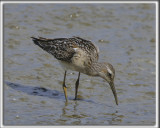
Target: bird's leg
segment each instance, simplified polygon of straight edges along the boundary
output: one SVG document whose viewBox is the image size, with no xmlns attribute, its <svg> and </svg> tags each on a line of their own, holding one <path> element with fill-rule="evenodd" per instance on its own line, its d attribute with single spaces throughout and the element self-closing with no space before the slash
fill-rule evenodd
<svg viewBox="0 0 160 128">
<path fill-rule="evenodd" d="M 80 76 L 80 72 L 79 71 L 77 82 L 76 80 L 75 87 L 75 101 L 77 99 L 77 95 L 79 83 Z"/>
<path fill-rule="evenodd" d="M 67 71 L 65 71 L 63 83 L 63 88 L 65 96 L 66 102 L 67 100 L 67 88 L 65 84 L 66 74 Z"/>
</svg>

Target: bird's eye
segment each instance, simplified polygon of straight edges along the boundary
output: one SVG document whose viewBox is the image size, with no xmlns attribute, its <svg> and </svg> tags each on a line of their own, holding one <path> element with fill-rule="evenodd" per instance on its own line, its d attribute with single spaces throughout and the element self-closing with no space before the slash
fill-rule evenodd
<svg viewBox="0 0 160 128">
<path fill-rule="evenodd" d="M 112 74 L 108 72 L 107 74 L 111 79 L 112 75 Z"/>
</svg>

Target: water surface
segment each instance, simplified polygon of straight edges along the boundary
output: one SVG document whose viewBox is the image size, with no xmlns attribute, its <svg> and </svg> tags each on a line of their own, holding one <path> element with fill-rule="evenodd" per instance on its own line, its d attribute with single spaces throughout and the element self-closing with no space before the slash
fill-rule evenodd
<svg viewBox="0 0 160 128">
<path fill-rule="evenodd" d="M 154 125 L 155 123 L 155 4 L 4 4 L 4 40 L 3 44 L 4 50 L 4 124 L 7 125 Z M 66 37 L 79 36 L 92 41 L 100 48 L 100 56 L 99 61 L 109 62 L 113 65 L 116 71 L 115 84 L 120 105 L 116 106 L 113 95 L 108 84 L 103 79 L 95 77 L 90 77 L 86 75 L 81 75 L 77 102 L 73 100 L 75 92 L 75 83 L 78 76 L 78 72 L 68 71 L 67 76 L 68 95 L 69 101 L 65 103 L 62 85 L 64 71 L 53 57 L 33 44 L 30 36 L 40 36 L 48 38 Z"/>
</svg>

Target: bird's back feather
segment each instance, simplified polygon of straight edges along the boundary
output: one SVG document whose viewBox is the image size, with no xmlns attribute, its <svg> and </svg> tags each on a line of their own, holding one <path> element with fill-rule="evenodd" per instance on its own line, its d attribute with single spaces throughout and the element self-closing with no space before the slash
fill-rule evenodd
<svg viewBox="0 0 160 128">
<path fill-rule="evenodd" d="M 86 53 L 86 56 L 90 57 L 92 60 L 93 61 L 98 61 L 98 48 L 90 41 L 80 38 L 81 37 L 64 38 L 46 39 L 48 38 L 38 37 L 40 38 L 30 37 L 32 38 L 34 43 L 44 50 L 51 54 L 57 59 L 63 61 L 70 62 L 72 58 L 75 54 L 76 53 L 76 49 L 80 49 Z"/>
</svg>

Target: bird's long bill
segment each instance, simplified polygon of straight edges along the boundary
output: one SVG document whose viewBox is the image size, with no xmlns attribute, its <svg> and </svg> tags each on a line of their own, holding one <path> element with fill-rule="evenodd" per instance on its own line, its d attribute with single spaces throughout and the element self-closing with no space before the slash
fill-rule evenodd
<svg viewBox="0 0 160 128">
<path fill-rule="evenodd" d="M 113 82 L 111 82 L 110 85 L 112 91 L 115 99 L 116 104 L 118 105 L 118 100 L 116 90 Z"/>
</svg>

